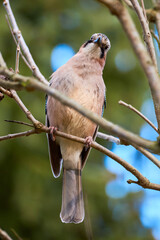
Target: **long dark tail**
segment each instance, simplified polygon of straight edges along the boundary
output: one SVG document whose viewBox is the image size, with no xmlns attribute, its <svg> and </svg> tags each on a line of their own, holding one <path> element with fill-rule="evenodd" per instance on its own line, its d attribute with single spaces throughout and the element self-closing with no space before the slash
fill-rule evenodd
<svg viewBox="0 0 160 240">
<path fill-rule="evenodd" d="M 62 204 L 60 216 L 62 222 L 67 223 L 79 223 L 83 221 L 85 213 L 84 212 L 84 207 L 83 196 L 81 178 L 81 170 L 79 169 L 73 170 L 67 169 L 63 169 L 63 180 L 62 199 Z"/>
</svg>

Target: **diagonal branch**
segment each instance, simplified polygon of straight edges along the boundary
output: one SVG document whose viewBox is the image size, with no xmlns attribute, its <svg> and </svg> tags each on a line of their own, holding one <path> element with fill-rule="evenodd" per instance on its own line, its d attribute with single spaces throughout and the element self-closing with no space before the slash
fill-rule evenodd
<svg viewBox="0 0 160 240">
<path fill-rule="evenodd" d="M 157 42 L 157 43 L 159 47 L 160 50 L 160 42 L 158 37 L 152 29 L 151 32 L 151 33 Z"/>
<path fill-rule="evenodd" d="M 149 124 L 158 134 L 158 130 L 154 124 L 146 117 L 139 111 L 131 105 L 124 102 L 125 101 L 120 100 L 118 103 L 121 105 L 122 105 L 128 108 L 133 111 L 137 114 Z"/>
<path fill-rule="evenodd" d="M 19 97 L 15 90 L 11 90 L 12 96 L 22 110 L 25 114 L 26 116 L 34 125 L 35 126 L 39 125 L 39 120 L 38 122 L 27 108 Z"/>
<path fill-rule="evenodd" d="M 34 61 L 27 45 L 26 44 L 24 39 L 22 35 L 20 30 L 19 29 L 15 19 L 10 5 L 9 0 L 4 0 L 3 3 L 4 6 L 6 10 L 8 17 L 13 28 L 13 32 L 18 42 L 18 38 L 19 40 L 19 44 L 25 56 L 31 67 L 33 73 L 39 80 L 47 85 L 49 85 L 48 81 L 47 81 L 41 73 L 39 69 Z"/>
<path fill-rule="evenodd" d="M 159 168 L 160 168 L 160 161 L 152 154 L 148 151 L 143 148 L 133 144 L 133 147 L 137 149 L 139 151 L 149 159 Z"/>
<path fill-rule="evenodd" d="M 132 9 L 134 9 L 132 4 L 130 0 L 123 0 L 128 7 Z"/>
<path fill-rule="evenodd" d="M 6 232 L 0 228 L 0 239 L 3 240 L 12 240 Z"/>
</svg>

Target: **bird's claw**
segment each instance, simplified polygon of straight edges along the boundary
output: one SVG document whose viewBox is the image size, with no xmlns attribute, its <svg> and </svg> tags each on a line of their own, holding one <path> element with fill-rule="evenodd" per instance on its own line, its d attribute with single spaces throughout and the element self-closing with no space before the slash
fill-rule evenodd
<svg viewBox="0 0 160 240">
<path fill-rule="evenodd" d="M 54 142 L 56 138 L 55 134 L 58 129 L 59 128 L 51 126 L 49 127 L 50 133 L 52 135 L 52 139 Z"/>
<path fill-rule="evenodd" d="M 85 143 L 87 147 L 90 147 L 93 141 L 93 138 L 90 136 L 89 136 L 85 138 Z"/>
</svg>

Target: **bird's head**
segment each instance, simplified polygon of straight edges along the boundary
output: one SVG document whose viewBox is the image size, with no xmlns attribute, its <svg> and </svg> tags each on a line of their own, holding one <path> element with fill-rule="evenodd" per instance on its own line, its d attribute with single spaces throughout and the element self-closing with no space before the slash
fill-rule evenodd
<svg viewBox="0 0 160 240">
<path fill-rule="evenodd" d="M 93 58 L 105 59 L 106 57 L 106 55 L 109 50 L 111 46 L 110 41 L 107 37 L 107 36 L 101 33 L 96 33 L 91 36 L 90 40 L 89 40 L 83 44 L 81 48 L 80 47 L 80 52 L 92 57 Z"/>
</svg>

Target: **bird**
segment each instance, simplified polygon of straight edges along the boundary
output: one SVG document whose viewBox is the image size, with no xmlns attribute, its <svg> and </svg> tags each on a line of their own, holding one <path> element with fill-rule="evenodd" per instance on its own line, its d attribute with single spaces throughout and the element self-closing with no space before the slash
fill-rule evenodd
<svg viewBox="0 0 160 240">
<path fill-rule="evenodd" d="M 91 147 L 91 142 L 95 140 L 98 129 L 97 125 L 71 108 L 62 104 L 61 102 L 48 95 L 46 99 L 46 126 L 50 128 L 50 131 L 47 135 L 48 140 L 50 161 L 52 172 L 55 178 L 60 176 L 62 165 L 63 167 L 62 202 L 60 216 L 62 223 L 81 223 L 84 219 L 85 215 L 83 195 L 81 178 L 82 172 L 89 154 Z M 105 64 L 107 53 L 111 46 L 110 41 L 106 35 L 101 33 L 96 33 L 91 36 L 91 38 L 82 45 L 77 53 L 62 66 L 55 71 L 51 76 L 50 87 L 56 89 L 62 94 L 72 99 L 84 107 L 101 116 L 103 113 L 104 107 L 106 104 L 106 89 L 103 78 L 103 71 Z M 54 132 L 57 130 L 80 137 L 85 139 L 86 145 L 60 137 L 54 135 Z"/>
</svg>

